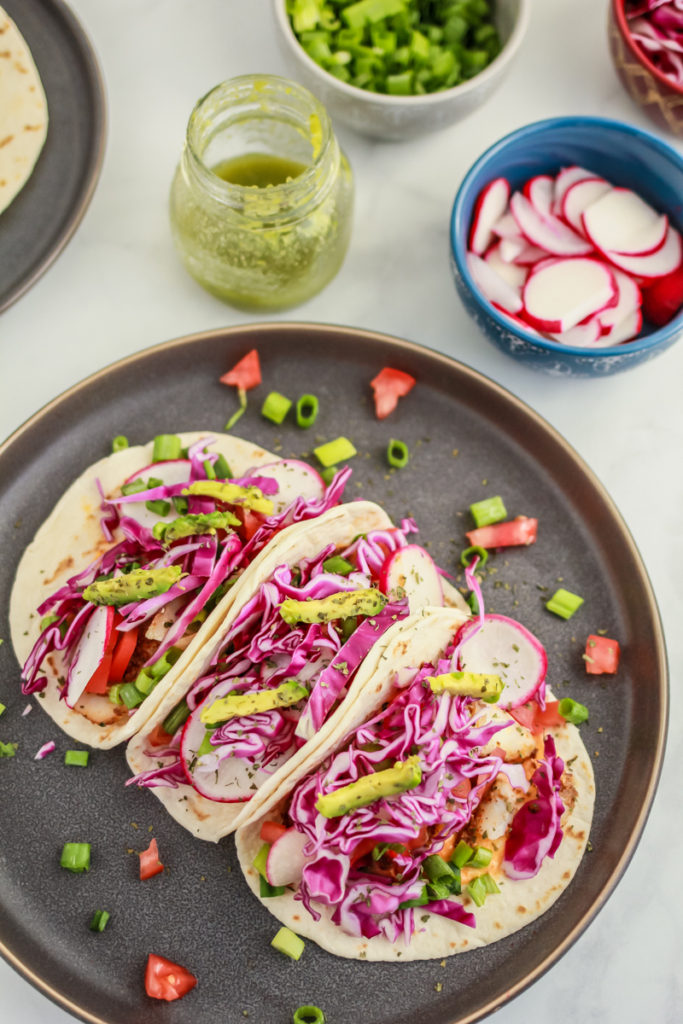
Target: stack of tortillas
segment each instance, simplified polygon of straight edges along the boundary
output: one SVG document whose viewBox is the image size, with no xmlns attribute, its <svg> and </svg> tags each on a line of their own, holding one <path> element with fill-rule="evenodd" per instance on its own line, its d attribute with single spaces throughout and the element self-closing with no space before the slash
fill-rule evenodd
<svg viewBox="0 0 683 1024">
<path fill-rule="evenodd" d="M 48 119 L 47 102 L 39 74 L 28 47 L 17 27 L 0 6 L 0 214 L 5 210 L 25 184 L 31 174 L 42 149 L 46 137 Z"/>
</svg>

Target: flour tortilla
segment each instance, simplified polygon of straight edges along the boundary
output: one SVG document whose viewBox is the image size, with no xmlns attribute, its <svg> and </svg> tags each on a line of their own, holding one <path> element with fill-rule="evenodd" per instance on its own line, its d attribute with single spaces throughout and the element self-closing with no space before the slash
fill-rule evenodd
<svg viewBox="0 0 683 1024">
<path fill-rule="evenodd" d="M 221 646 L 225 635 L 245 604 L 280 565 L 294 566 L 304 559 L 314 557 L 330 543 L 345 548 L 358 534 L 377 529 L 387 529 L 393 525 L 387 514 L 380 506 L 368 501 L 357 501 L 331 509 L 313 521 L 295 525 L 282 532 L 255 560 L 232 591 L 232 603 L 222 622 L 211 638 L 206 637 L 200 652 L 164 696 L 154 713 L 128 745 L 126 752 L 128 763 L 134 775 L 158 767 L 160 762 L 153 753 L 146 753 L 150 748 L 148 737 L 184 697 L 194 682 L 208 671 L 212 658 Z M 176 820 L 198 838 L 215 842 L 233 831 L 249 814 L 253 801 L 238 803 L 222 803 L 203 797 L 189 784 L 175 787 L 148 787 Z M 265 784 L 268 791 L 315 754 L 345 708 L 353 704 L 377 671 L 387 634 L 379 639 L 363 661 L 352 682 L 343 703 L 316 735 L 299 749 Z M 461 596 L 447 588 L 445 600 L 450 603 L 461 601 Z M 467 617 L 460 611 L 454 613 L 461 622 Z"/>
<path fill-rule="evenodd" d="M 109 455 L 92 465 L 71 484 L 22 556 L 12 589 L 9 614 L 12 643 L 19 662 L 23 666 L 40 634 L 40 615 L 35 611 L 40 604 L 112 544 L 103 539 L 99 514 L 101 497 L 96 484 L 98 479 L 105 494 L 112 496 L 126 479 L 152 462 L 153 442 Z M 106 749 L 126 740 L 143 725 L 192 661 L 204 642 L 210 639 L 224 617 L 233 597 L 234 587 L 218 604 L 176 663 L 133 715 L 104 696 L 84 694 L 73 710 L 59 696 L 58 677 L 63 674 L 63 661 L 59 652 L 50 654 L 44 664 L 49 684 L 36 701 L 66 733 L 78 741 Z M 250 468 L 278 461 L 277 456 L 254 444 L 229 435 L 218 435 L 208 449 L 223 454 L 236 478 L 244 475 Z M 212 434 L 208 431 L 179 434 L 184 447 Z"/>
<path fill-rule="evenodd" d="M 26 43 L 17 27 L 0 6 L 0 214 L 6 209 L 29 179 L 43 147 L 47 133 L 48 119 L 47 101 L 37 68 Z"/>
<path fill-rule="evenodd" d="M 595 792 L 591 762 L 576 727 L 568 724 L 550 731 L 555 740 L 557 753 L 565 762 L 565 774 L 576 790 L 576 800 L 562 821 L 564 836 L 553 860 L 546 858 L 536 877 L 520 881 L 496 877 L 502 893 L 489 897 L 480 909 L 468 900 L 467 909 L 475 913 L 477 924 L 474 929 L 440 916 L 416 911 L 417 929 L 408 946 L 401 940 L 394 944 L 382 935 L 367 939 L 350 935 L 331 922 L 332 910 L 316 903 L 322 919 L 316 923 L 290 888 L 282 896 L 262 899 L 263 904 L 280 922 L 337 956 L 378 961 L 402 961 L 441 958 L 492 943 L 515 932 L 544 913 L 567 888 L 579 864 L 589 836 Z M 459 613 L 443 609 L 427 609 L 392 627 L 379 660 L 378 670 L 354 703 L 333 723 L 321 731 L 317 752 L 294 765 L 286 779 L 273 779 L 261 789 L 235 837 L 238 855 L 247 882 L 259 900 L 259 875 L 252 863 L 262 844 L 260 831 L 263 820 L 280 820 L 293 787 L 308 775 L 387 699 L 393 688 L 397 672 L 434 661 L 443 654 L 461 620 Z"/>
</svg>

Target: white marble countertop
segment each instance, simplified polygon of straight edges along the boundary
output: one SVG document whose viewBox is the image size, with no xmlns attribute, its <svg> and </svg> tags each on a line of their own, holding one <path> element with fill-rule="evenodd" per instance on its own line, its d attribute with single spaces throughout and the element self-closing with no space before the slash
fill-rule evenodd
<svg viewBox="0 0 683 1024">
<path fill-rule="evenodd" d="M 683 932 L 683 887 L 679 884 L 683 820 L 675 766 L 683 756 L 683 707 L 677 688 L 683 665 L 682 543 L 683 343 L 634 371 L 600 380 L 557 380 L 524 368 L 486 342 L 464 312 L 453 287 L 447 257 L 447 225 L 454 193 L 467 168 L 489 144 L 516 127 L 548 116 L 577 113 L 613 116 L 647 128 L 652 127 L 624 94 L 609 61 L 606 40 L 606 0 L 536 0 L 529 32 L 516 65 L 500 91 L 475 115 L 457 126 L 410 144 L 376 144 L 339 129 L 338 133 L 355 170 L 357 185 L 356 221 L 350 252 L 342 271 L 323 293 L 299 308 L 272 318 L 320 321 L 372 328 L 414 340 L 469 364 L 521 397 L 565 436 L 608 488 L 632 533 L 651 577 L 664 621 L 673 685 L 669 741 L 663 776 L 643 839 L 617 890 L 579 941 L 538 983 L 496 1014 L 499 1024 L 551 1019 L 558 1024 L 639 1024 L 644 1021 L 677 1024 L 683 1013 L 683 973 L 679 967 Z M 284 73 L 267 0 L 71 0 L 98 53 L 108 92 L 109 135 L 102 177 L 84 221 L 62 255 L 33 289 L 2 315 L 0 323 L 0 438 L 8 435 L 32 413 L 70 385 L 119 358 L 181 334 L 258 319 L 225 306 L 198 287 L 183 270 L 171 247 L 165 196 L 195 98 L 223 79 L 248 72 Z M 72 1019 L 0 961 L 0 1019 L 25 1024 L 63 1024 Z"/>
</svg>

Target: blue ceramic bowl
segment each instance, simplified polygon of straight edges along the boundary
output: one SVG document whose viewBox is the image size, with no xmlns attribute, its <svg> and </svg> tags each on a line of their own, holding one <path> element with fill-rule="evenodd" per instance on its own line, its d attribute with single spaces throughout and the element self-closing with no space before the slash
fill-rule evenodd
<svg viewBox="0 0 683 1024">
<path fill-rule="evenodd" d="M 526 126 L 508 135 L 488 149 L 476 162 L 464 178 L 455 198 L 451 220 L 451 256 L 456 288 L 467 311 L 480 326 L 488 339 L 509 355 L 535 369 L 557 375 L 588 377 L 603 376 L 631 368 L 660 354 L 683 335 L 683 311 L 661 329 L 645 322 L 637 339 L 612 347 L 578 348 L 535 337 L 500 315 L 478 291 L 466 264 L 467 241 L 475 202 L 483 187 L 498 176 L 508 179 L 513 190 L 521 187 L 532 175 L 555 174 L 564 166 L 577 164 L 594 171 L 614 184 L 631 188 L 657 209 L 668 214 L 671 223 L 683 232 L 683 157 L 652 134 L 621 122 L 600 118 L 576 116 L 549 119 Z"/>
</svg>

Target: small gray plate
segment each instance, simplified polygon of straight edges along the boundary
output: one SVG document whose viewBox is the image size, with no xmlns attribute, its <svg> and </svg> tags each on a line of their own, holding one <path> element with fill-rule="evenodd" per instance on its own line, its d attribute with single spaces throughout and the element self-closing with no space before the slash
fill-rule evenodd
<svg viewBox="0 0 683 1024">
<path fill-rule="evenodd" d="M 333 957 L 310 941 L 296 964 L 270 948 L 279 924 L 251 894 L 241 876 L 231 836 L 216 845 L 197 841 L 169 817 L 152 793 L 123 786 L 128 775 L 123 749 L 93 752 L 87 769 L 64 767 L 64 751 L 75 746 L 37 706 L 25 719 L 17 664 L 8 639 L 0 648 L 1 740 L 20 743 L 15 758 L 0 760 L 0 954 L 57 1003 L 94 1024 L 291 1024 L 293 1010 L 306 1003 L 321 1006 L 329 1024 L 465 1024 L 491 1012 L 548 970 L 587 926 L 620 879 L 644 827 L 662 762 L 667 716 L 667 668 L 659 617 L 647 575 L 627 529 L 603 488 L 562 437 L 510 393 L 465 366 L 416 345 L 363 330 L 310 324 L 273 323 L 232 328 L 180 339 L 120 361 L 70 390 L 34 416 L 0 450 L 0 636 L 7 638 L 10 587 L 21 553 L 71 480 L 107 451 L 118 433 L 139 444 L 162 432 L 206 429 L 220 432 L 237 405 L 235 389 L 219 384 L 219 376 L 254 346 L 260 352 L 263 380 L 234 431 L 283 455 L 304 455 L 320 442 L 346 434 L 358 448 L 346 497 L 366 496 L 383 504 L 396 521 L 413 514 L 436 562 L 457 578 L 471 502 L 500 493 L 510 515 L 536 515 L 540 525 L 536 544 L 491 554 L 482 586 L 488 609 L 517 617 L 537 635 L 548 651 L 550 682 L 558 693 L 588 704 L 591 719 L 580 728 L 595 767 L 597 793 L 591 846 L 569 888 L 540 919 L 498 943 L 442 961 L 375 964 Z M 198 977 L 196 990 L 169 1007 L 145 997 L 143 976 L 150 951 L 184 965 Z M 279 428 L 260 416 L 261 403 L 272 389 L 296 399 L 303 393 L 318 394 L 321 414 L 311 431 L 299 430 L 290 416 Z M 413 373 L 418 383 L 386 421 L 375 419 L 369 382 L 386 365 Z M 587 635 L 602 628 L 621 642 L 623 656 L 617 677 L 586 676 L 582 655 Z M 67 840 L 92 843 L 92 868 L 86 876 L 59 869 L 60 851 Z M 548 613 L 543 604 L 559 585 L 583 596 L 585 603 L 568 623 Z M 155 835 L 166 871 L 140 883 L 137 854 Z M 405 441 L 412 455 L 406 468 L 390 473 L 384 455 L 391 436 Z M 96 908 L 112 913 L 104 933 L 90 933 L 88 923 Z M 33 759 L 40 746 L 52 737 L 58 749 L 40 762 Z"/>
<path fill-rule="evenodd" d="M 105 100 L 103 83 L 93 50 L 79 22 L 62 0 L 3 0 L 2 5 L 17 25 L 28 45 L 39 71 L 47 98 L 49 123 L 46 141 L 32 174 L 24 187 L 7 209 L 0 216 L 0 312 L 7 308 L 34 284 L 64 248 L 76 229 L 92 197 L 100 173 L 105 143 Z"/>
</svg>

